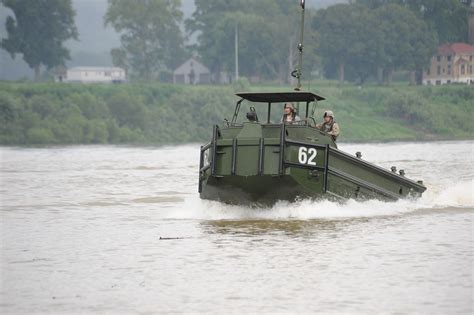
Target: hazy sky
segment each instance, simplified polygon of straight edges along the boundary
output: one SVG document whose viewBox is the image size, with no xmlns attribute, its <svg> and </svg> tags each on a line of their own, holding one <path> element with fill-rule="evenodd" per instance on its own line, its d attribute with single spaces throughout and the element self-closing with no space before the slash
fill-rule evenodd
<svg viewBox="0 0 474 315">
<path fill-rule="evenodd" d="M 107 0 L 73 0 L 73 5 L 76 12 L 76 23 L 79 33 L 79 42 L 75 41 L 71 41 L 68 45 L 72 50 L 84 50 L 96 52 L 109 52 L 112 47 L 119 46 L 119 37 L 109 25 L 106 29 L 104 26 L 103 19 L 107 9 Z M 183 8 L 183 12 L 186 18 L 190 17 L 195 8 L 194 4 L 194 0 L 182 0 Z"/>
</svg>

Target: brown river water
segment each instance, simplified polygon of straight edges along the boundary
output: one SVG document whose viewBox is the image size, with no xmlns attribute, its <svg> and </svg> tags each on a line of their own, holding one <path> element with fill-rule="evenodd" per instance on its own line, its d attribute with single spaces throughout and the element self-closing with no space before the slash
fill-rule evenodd
<svg viewBox="0 0 474 315">
<path fill-rule="evenodd" d="M 388 203 L 377 201 L 337 203 L 326 201 L 303 201 L 291 204 L 282 202 L 271 208 L 253 209 L 200 200 L 197 191 L 199 145 L 160 147 L 85 146 L 69 147 L 31 148 L 0 147 L 0 202 L 0 314 L 249 314 L 473 314 L 474 258 L 474 141 L 458 142 L 363 144 L 340 144 L 340 149 L 350 153 L 362 150 L 363 158 L 388 169 L 393 165 L 405 170 L 408 178 L 423 180 L 428 189 L 421 199 Z"/>
</svg>

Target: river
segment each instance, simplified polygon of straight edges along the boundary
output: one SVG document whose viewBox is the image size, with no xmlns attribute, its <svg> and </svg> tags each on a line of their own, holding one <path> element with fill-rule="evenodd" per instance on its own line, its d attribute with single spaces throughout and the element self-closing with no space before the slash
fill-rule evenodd
<svg viewBox="0 0 474 315">
<path fill-rule="evenodd" d="M 388 203 L 377 201 L 337 203 L 326 201 L 301 201 L 295 204 L 279 203 L 269 209 L 253 209 L 200 200 L 197 193 L 198 145 L 159 147 L 93 146 L 34 148 L 1 147 L 1 261 L 0 314 L 118 314 L 205 313 L 223 314 L 270 313 L 354 314 L 473 314 L 474 214 L 474 141 L 452 142 L 363 144 L 341 144 L 339 148 L 351 154 L 362 150 L 363 158 L 388 169 L 393 165 L 406 171 L 406 176 L 415 180 L 423 180 L 428 189 L 420 199 Z"/>
</svg>

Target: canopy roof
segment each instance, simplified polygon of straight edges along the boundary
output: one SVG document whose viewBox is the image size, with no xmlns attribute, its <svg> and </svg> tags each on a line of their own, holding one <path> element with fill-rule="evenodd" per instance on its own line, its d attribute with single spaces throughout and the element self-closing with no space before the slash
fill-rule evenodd
<svg viewBox="0 0 474 315">
<path fill-rule="evenodd" d="M 238 96 L 249 101 L 254 102 L 272 103 L 285 102 L 308 102 L 325 100 L 325 98 L 319 95 L 308 92 L 273 92 L 271 93 L 241 93 L 235 94 Z"/>
</svg>

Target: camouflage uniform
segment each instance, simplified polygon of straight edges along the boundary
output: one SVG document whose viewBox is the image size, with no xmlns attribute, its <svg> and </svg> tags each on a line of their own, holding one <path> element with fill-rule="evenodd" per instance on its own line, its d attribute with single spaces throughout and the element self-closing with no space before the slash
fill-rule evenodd
<svg viewBox="0 0 474 315">
<path fill-rule="evenodd" d="M 297 115 L 296 115 L 294 107 L 292 103 L 286 103 L 284 107 L 285 108 L 287 107 L 291 109 L 291 114 L 289 115 L 284 114 L 281 119 L 281 123 L 290 124 L 300 124 L 301 122 L 301 118 Z"/>
<path fill-rule="evenodd" d="M 323 121 L 322 123 L 316 125 L 316 129 L 317 128 L 326 133 L 332 136 L 332 137 L 335 142 L 340 132 L 340 130 L 339 126 L 336 121 L 335 123 L 334 116 L 334 115 L 332 111 L 327 111 L 324 113 L 324 117 L 328 116 L 332 118 L 330 122 L 325 123 L 327 122 Z"/>
</svg>

